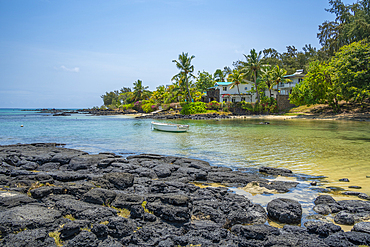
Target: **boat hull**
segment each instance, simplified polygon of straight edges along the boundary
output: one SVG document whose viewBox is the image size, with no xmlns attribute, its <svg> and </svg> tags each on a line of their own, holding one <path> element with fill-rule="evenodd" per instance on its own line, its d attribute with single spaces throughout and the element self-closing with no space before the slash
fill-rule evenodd
<svg viewBox="0 0 370 247">
<path fill-rule="evenodd" d="M 151 125 L 152 125 L 152 129 L 161 131 L 174 132 L 187 132 L 189 128 L 189 125 L 173 124 L 164 123 L 160 123 L 152 122 Z"/>
</svg>

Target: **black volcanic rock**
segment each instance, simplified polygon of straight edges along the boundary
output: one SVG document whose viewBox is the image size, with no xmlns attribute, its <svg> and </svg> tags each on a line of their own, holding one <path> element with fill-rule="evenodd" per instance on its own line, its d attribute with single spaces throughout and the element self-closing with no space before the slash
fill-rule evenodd
<svg viewBox="0 0 370 247">
<path fill-rule="evenodd" d="M 126 158 L 110 153 L 101 153 L 94 156 L 82 151 L 69 149 L 54 143 L 39 143 L 4 146 L 0 146 L 0 246 L 57 246 L 52 236 L 59 236 L 63 246 L 192 246 L 348 246 L 368 243 L 370 233 L 366 224 L 357 223 L 351 233 L 343 233 L 340 227 L 330 223 L 306 223 L 306 227 L 291 226 L 287 225 L 280 229 L 266 224 L 268 217 L 286 223 L 299 223 L 301 218 L 301 207 L 298 202 L 282 198 L 273 200 L 268 204 L 267 211 L 244 196 L 234 193 L 226 187 L 207 187 L 214 182 L 231 187 L 246 187 L 250 184 L 279 193 L 286 193 L 299 184 L 298 182 L 270 181 L 255 173 L 236 171 L 226 167 L 215 167 L 204 161 L 180 157 L 146 154 L 132 155 Z M 337 202 L 329 196 L 319 196 L 315 202 L 317 206 L 316 211 L 323 213 L 338 213 L 336 217 L 342 219 L 346 213 L 352 216 L 355 222 L 365 220 L 370 214 L 370 202 L 354 200 Z M 264 173 L 296 176 L 288 170 L 265 169 Z"/>
</svg>

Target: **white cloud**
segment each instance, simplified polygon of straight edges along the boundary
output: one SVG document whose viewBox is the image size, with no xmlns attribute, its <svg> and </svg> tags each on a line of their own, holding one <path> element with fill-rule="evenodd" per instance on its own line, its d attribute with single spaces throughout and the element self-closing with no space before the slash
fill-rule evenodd
<svg viewBox="0 0 370 247">
<path fill-rule="evenodd" d="M 67 68 L 67 67 L 63 65 L 57 68 L 55 68 L 59 70 L 59 69 L 70 72 L 76 72 L 76 73 L 80 71 L 80 68 L 76 67 L 72 68 Z"/>
</svg>

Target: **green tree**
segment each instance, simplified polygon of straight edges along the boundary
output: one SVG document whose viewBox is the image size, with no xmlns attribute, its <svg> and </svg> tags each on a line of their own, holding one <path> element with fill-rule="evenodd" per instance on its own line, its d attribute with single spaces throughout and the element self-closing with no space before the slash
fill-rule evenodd
<svg viewBox="0 0 370 247">
<path fill-rule="evenodd" d="M 275 84 L 274 84 L 275 82 L 272 77 L 272 72 L 273 66 L 269 66 L 271 65 L 267 66 L 266 66 L 261 69 L 261 81 L 265 84 L 269 91 L 269 97 L 271 97 L 271 92 Z"/>
<path fill-rule="evenodd" d="M 228 81 L 233 83 L 230 85 L 230 89 L 234 88 L 236 85 L 238 92 L 239 96 L 241 97 L 240 91 L 239 89 L 239 85 L 241 84 L 245 84 L 246 82 L 245 77 L 246 75 L 240 71 L 236 69 L 234 69 L 231 74 L 228 75 L 227 80 Z"/>
<path fill-rule="evenodd" d="M 193 59 L 196 57 L 194 55 L 190 56 L 186 53 L 183 52 L 183 53 L 179 55 L 178 60 L 173 60 L 172 63 L 173 61 L 176 65 L 176 67 L 181 71 L 176 75 L 173 77 L 180 76 L 180 78 L 184 79 L 185 81 L 187 92 L 187 96 L 188 102 L 192 102 L 192 99 L 189 87 L 189 80 L 192 76 L 194 78 L 196 77 L 192 74 L 194 71 L 194 67 L 195 66 L 191 65 L 192 58 Z"/>
<path fill-rule="evenodd" d="M 134 85 L 133 92 L 133 101 L 139 101 L 144 99 L 148 99 L 150 97 L 151 93 L 149 90 L 146 90 L 150 87 L 148 86 L 143 86 L 141 80 L 138 80 L 132 84 Z"/>
<path fill-rule="evenodd" d="M 205 71 L 202 72 L 198 71 L 198 76 L 195 83 L 196 87 L 196 89 L 202 93 L 206 92 L 208 88 L 213 87 L 215 83 L 214 79 L 213 79 L 212 75 Z"/>
<path fill-rule="evenodd" d="M 291 80 L 289 79 L 284 78 L 284 77 L 287 73 L 287 70 L 280 68 L 279 65 L 277 65 L 272 68 L 271 72 L 272 86 L 277 85 L 277 91 L 279 94 L 279 85 L 280 83 L 284 83 L 291 82 Z M 270 98 L 271 96 L 271 89 L 270 91 Z"/>
<path fill-rule="evenodd" d="M 242 62 L 243 66 L 244 66 L 243 70 L 244 70 L 246 75 L 250 76 L 250 78 L 254 81 L 256 93 L 257 95 L 257 103 L 259 103 L 260 99 L 260 94 L 258 88 L 258 79 L 257 81 L 260 72 L 263 65 L 263 62 L 261 54 L 263 54 L 261 50 L 258 54 L 253 48 L 248 56 L 244 54 L 244 55 L 246 59 L 246 62 Z"/>
<path fill-rule="evenodd" d="M 310 63 L 309 70 L 303 81 L 294 87 L 289 97 L 290 103 L 297 105 L 308 105 L 320 103 L 321 104 L 328 104 L 337 112 L 339 109 L 339 104 L 338 104 L 342 97 L 340 95 L 339 89 L 332 79 L 332 73 L 330 67 L 327 63 L 323 62 L 317 61 Z"/>
<path fill-rule="evenodd" d="M 338 86 L 341 90 L 341 94 L 346 101 L 358 102 L 362 102 L 370 96 L 370 44 L 364 41 L 354 42 L 350 45 L 344 46 L 335 55 L 331 60 L 330 64 L 332 73 L 332 79 Z"/>
<path fill-rule="evenodd" d="M 360 0 L 353 4 L 346 5 L 340 0 L 329 0 L 330 8 L 325 10 L 336 15 L 335 21 L 326 21 L 319 26 L 319 32 L 317 36 L 321 45 L 323 50 L 330 56 L 334 55 L 342 46 L 358 41 L 369 38 L 370 34 L 370 0 Z"/>
<path fill-rule="evenodd" d="M 116 91 L 106 92 L 105 95 L 100 96 L 103 100 L 104 105 L 106 106 L 113 105 L 117 105 L 115 104 L 120 103 L 119 95 L 120 95 L 118 90 L 114 90 Z"/>
</svg>

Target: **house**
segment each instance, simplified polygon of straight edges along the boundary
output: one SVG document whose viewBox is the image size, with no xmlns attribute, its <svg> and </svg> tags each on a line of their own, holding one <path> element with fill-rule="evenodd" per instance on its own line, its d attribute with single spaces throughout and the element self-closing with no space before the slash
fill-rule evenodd
<svg viewBox="0 0 370 247">
<path fill-rule="evenodd" d="M 239 84 L 239 93 L 238 90 L 238 86 L 234 86 L 231 90 L 230 87 L 232 86 L 233 82 L 216 82 L 214 87 L 208 89 L 207 94 L 207 95 L 204 101 L 208 103 L 209 102 L 213 101 L 224 102 L 238 102 L 242 101 L 251 102 L 255 102 L 257 97 L 255 93 L 251 93 L 251 91 L 254 87 L 254 84 L 250 83 L 243 84 Z M 268 94 L 268 91 L 265 92 Z"/>
<path fill-rule="evenodd" d="M 278 94 L 283 95 L 288 95 L 292 92 L 292 88 L 302 81 L 303 81 L 303 77 L 307 74 L 304 74 L 304 70 L 303 69 L 299 69 L 293 74 L 284 76 L 285 79 L 290 79 L 291 81 L 292 82 L 284 83 L 280 83 L 277 88 L 277 86 L 273 86 L 276 91 L 277 89 L 281 92 Z"/>
<path fill-rule="evenodd" d="M 240 96 L 238 92 L 238 88 L 235 86 L 231 89 L 232 82 L 216 82 L 214 87 L 208 89 L 207 94 L 204 98 L 203 101 L 207 103 L 212 101 L 225 102 L 240 102 L 238 101 L 255 102 L 257 98 L 256 93 L 251 93 L 251 90 L 255 87 L 254 83 L 250 82 L 246 84 L 239 84 Z M 305 75 L 303 69 L 299 69 L 293 74 L 284 76 L 284 78 L 292 80 L 291 82 L 285 83 L 281 83 L 273 87 L 271 96 L 277 99 L 277 95 L 281 96 L 281 98 L 288 102 L 288 95 L 292 92 L 292 88 L 300 82 L 302 81 Z M 266 90 L 264 95 L 269 96 L 269 90 Z M 279 90 L 279 93 L 276 92 Z"/>
</svg>

